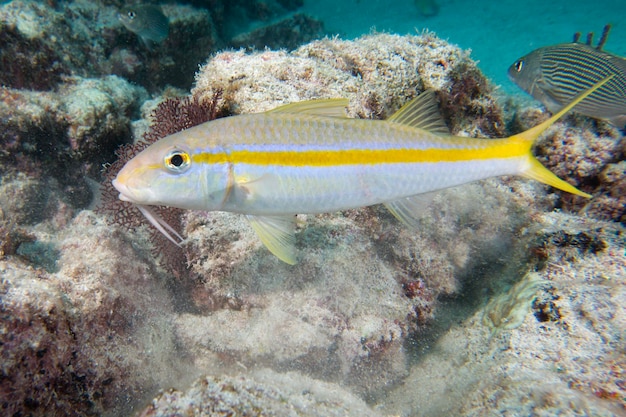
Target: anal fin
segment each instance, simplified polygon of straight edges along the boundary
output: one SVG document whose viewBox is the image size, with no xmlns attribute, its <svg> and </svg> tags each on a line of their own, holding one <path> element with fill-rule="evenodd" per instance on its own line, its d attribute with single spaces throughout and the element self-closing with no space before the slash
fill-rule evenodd
<svg viewBox="0 0 626 417">
<path fill-rule="evenodd" d="M 293 265 L 297 263 L 296 257 L 295 240 L 295 215 L 281 216 L 261 216 L 247 215 L 249 222 L 265 246 L 276 256 L 284 262 Z"/>
<path fill-rule="evenodd" d="M 412 229 L 419 229 L 419 215 L 423 213 L 430 204 L 437 193 L 438 192 L 429 192 L 426 193 L 400 199 L 384 203 L 384 206 L 400 221 L 408 227 Z"/>
</svg>

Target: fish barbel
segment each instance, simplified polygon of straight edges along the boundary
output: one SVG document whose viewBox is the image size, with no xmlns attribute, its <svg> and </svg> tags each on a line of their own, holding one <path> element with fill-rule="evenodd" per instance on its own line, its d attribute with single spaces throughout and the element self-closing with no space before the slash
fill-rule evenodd
<svg viewBox="0 0 626 417">
<path fill-rule="evenodd" d="M 560 179 L 540 164 L 531 154 L 531 148 L 536 138 L 566 112 L 609 80 L 609 77 L 585 92 L 548 120 L 522 133 L 503 139 L 480 139 L 450 136 L 439 114 L 433 91 L 425 92 L 404 106 L 387 120 L 350 119 L 345 116 L 346 99 L 315 100 L 285 105 L 264 113 L 233 116 L 204 123 L 161 139 L 138 154 L 122 168 L 113 182 L 121 200 L 136 204 L 153 225 L 175 243 L 182 238 L 147 206 L 154 205 L 212 211 L 224 211 L 245 214 L 262 241 L 278 258 L 290 264 L 295 264 L 295 214 L 330 212 L 382 203 L 405 224 L 416 225 L 415 213 L 421 194 L 491 177 L 505 175 L 521 175 L 580 196 L 591 197 Z"/>
</svg>

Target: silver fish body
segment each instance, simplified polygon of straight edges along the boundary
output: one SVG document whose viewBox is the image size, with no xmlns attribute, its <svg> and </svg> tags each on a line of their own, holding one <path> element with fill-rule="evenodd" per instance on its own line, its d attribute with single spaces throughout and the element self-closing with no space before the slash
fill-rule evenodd
<svg viewBox="0 0 626 417">
<path fill-rule="evenodd" d="M 187 209 L 226 211 L 245 214 L 262 241 L 272 253 L 289 264 L 296 263 L 294 214 L 328 212 L 382 203 L 402 222 L 415 228 L 419 223 L 415 217 L 424 193 L 499 175 L 522 175 L 583 197 L 592 197 L 552 174 L 531 153 L 532 145 L 540 134 L 575 105 L 611 80 L 607 78 L 582 94 L 546 121 L 526 131 L 507 138 L 489 140 L 451 136 L 438 113 L 434 93 L 428 91 L 405 105 L 385 121 L 350 119 L 345 116 L 346 99 L 313 100 L 285 105 L 264 113 L 234 116 L 207 122 L 163 138 L 149 146 L 126 163 L 113 182 L 121 200 L 134 203 L 155 227 L 176 244 L 183 239 L 149 207 L 163 205 Z"/>
<path fill-rule="evenodd" d="M 162 12 L 160 8 L 156 6 L 145 4 L 147 5 L 135 5 L 126 7 L 121 10 L 118 15 L 119 19 L 126 28 L 140 37 L 144 43 L 159 43 L 166 39 L 169 33 L 169 20 Z"/>
<path fill-rule="evenodd" d="M 613 75 L 613 78 L 602 87 L 590 98 L 576 107 L 576 111 L 582 114 L 607 120 L 621 128 L 626 127 L 626 59 L 583 43 L 564 43 L 537 49 L 514 62 L 508 69 L 509 78 L 525 91 L 541 102 L 552 112 L 558 111 L 580 93 L 606 77 Z"/>
</svg>

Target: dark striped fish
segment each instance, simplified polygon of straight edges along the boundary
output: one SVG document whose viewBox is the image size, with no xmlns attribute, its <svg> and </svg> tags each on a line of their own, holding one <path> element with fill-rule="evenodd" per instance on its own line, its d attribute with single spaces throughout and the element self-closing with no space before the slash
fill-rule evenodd
<svg viewBox="0 0 626 417">
<path fill-rule="evenodd" d="M 118 18 L 127 29 L 139 36 L 146 46 L 152 47 L 166 39 L 169 33 L 169 20 L 162 12 L 160 7 L 148 4 L 128 6 L 122 9 L 118 14 Z"/>
<path fill-rule="evenodd" d="M 607 120 L 621 128 L 626 127 L 626 59 L 602 50 L 600 45 L 596 47 L 582 43 L 566 43 L 540 48 L 519 59 L 509 67 L 508 74 L 511 80 L 528 93 L 541 102 L 552 112 L 556 112 L 580 93 L 611 74 L 615 76 L 602 87 L 590 98 L 576 107 L 576 111 L 582 114 Z"/>
</svg>

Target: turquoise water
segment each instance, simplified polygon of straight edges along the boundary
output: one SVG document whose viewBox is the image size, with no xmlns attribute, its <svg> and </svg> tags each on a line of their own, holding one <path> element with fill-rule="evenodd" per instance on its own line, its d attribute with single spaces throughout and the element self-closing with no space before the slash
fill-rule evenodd
<svg viewBox="0 0 626 417">
<path fill-rule="evenodd" d="M 605 24 L 612 24 L 612 30 L 605 49 L 622 56 L 626 56 L 626 2 L 620 0 L 584 1 L 557 0 L 553 1 L 535 0 L 520 1 L 516 0 L 489 1 L 438 0 L 439 13 L 431 17 L 420 16 L 413 1 L 409 0 L 386 1 L 382 0 L 352 0 L 344 1 L 322 0 L 314 1 L 306 0 L 304 10 L 323 20 L 328 31 L 350 38 L 369 33 L 372 29 L 402 34 L 414 34 L 426 30 L 434 31 L 438 36 L 465 49 L 472 49 L 472 59 L 479 61 L 479 66 L 494 83 L 501 86 L 505 91 L 513 93 L 518 91 L 513 83 L 507 79 L 506 70 L 516 59 L 539 47 L 558 43 L 571 42 L 574 33 L 579 32 L 583 33 L 594 32 L 597 41 Z"/>
</svg>

